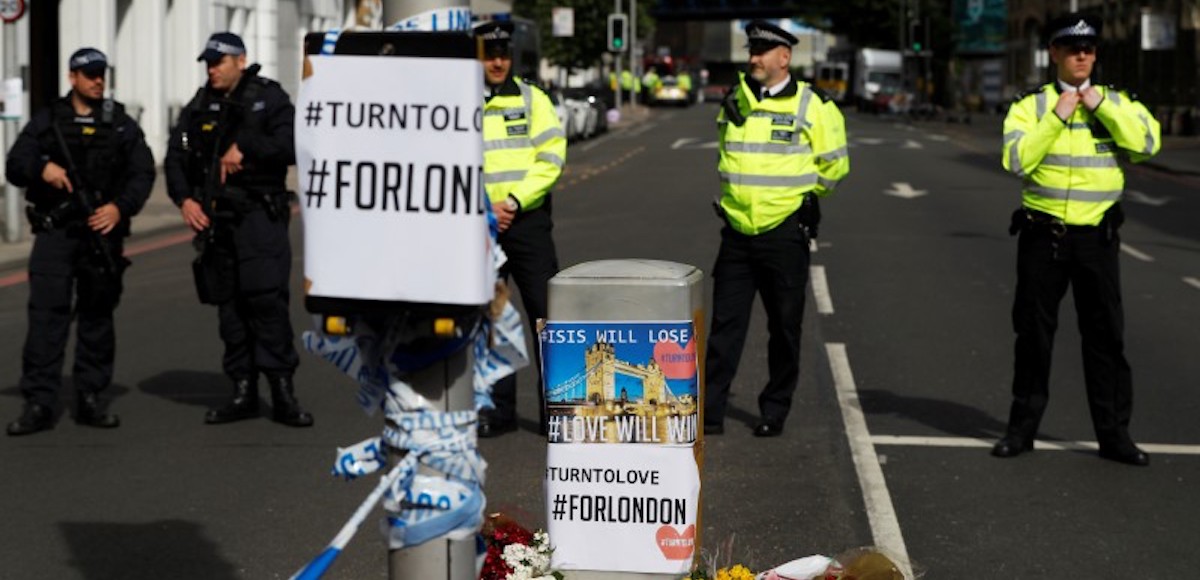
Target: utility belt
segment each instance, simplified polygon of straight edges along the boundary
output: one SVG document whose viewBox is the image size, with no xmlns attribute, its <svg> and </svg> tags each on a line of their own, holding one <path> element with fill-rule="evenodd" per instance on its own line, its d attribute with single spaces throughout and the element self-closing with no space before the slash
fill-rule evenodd
<svg viewBox="0 0 1200 580">
<path fill-rule="evenodd" d="M 287 220 L 290 216 L 290 200 L 292 196 L 291 191 L 281 191 L 277 193 L 267 193 L 232 187 L 223 187 L 212 199 L 214 213 L 218 216 L 231 217 L 237 220 L 253 211 L 264 210 L 272 221 Z"/>
<path fill-rule="evenodd" d="M 1010 236 L 1024 231 L 1047 234 L 1058 240 L 1070 234 L 1077 234 L 1099 233 L 1108 241 L 1116 239 L 1117 234 L 1124 221 L 1124 214 L 1120 203 L 1116 203 L 1108 209 L 1100 223 L 1096 225 L 1075 225 L 1067 224 L 1061 219 L 1053 215 L 1026 207 L 1021 208 L 1012 213 L 1009 229 Z"/>
<path fill-rule="evenodd" d="M 31 225 L 32 231 L 36 234 L 54 230 L 63 229 L 83 223 L 86 217 L 76 204 L 69 200 L 65 200 L 53 206 L 40 208 L 35 205 L 26 205 L 26 215 Z"/>
</svg>

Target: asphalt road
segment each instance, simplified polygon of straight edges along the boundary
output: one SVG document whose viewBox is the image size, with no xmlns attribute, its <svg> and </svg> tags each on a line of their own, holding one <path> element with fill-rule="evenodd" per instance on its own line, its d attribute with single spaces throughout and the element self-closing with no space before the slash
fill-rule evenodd
<svg viewBox="0 0 1200 580">
<path fill-rule="evenodd" d="M 850 115 L 852 174 L 826 203 L 819 249 L 812 260 L 828 282 L 809 294 L 802 351 L 804 374 L 784 436 L 766 441 L 751 437 L 757 391 L 766 380 L 766 322 L 757 308 L 734 391 L 726 435 L 707 439 L 702 538 L 706 552 L 732 539 L 735 559 L 759 569 L 803 556 L 877 543 L 905 551 L 930 580 L 1037 578 L 1188 578 L 1194 573 L 1200 472 L 1200 356 L 1200 258 L 1200 195 L 1190 178 L 1133 170 L 1123 259 L 1128 352 L 1136 377 L 1133 434 L 1154 456 L 1150 468 L 1133 468 L 1101 460 L 1084 446 L 1092 439 L 1070 297 L 1063 306 L 1050 406 L 1037 452 L 1007 461 L 990 458 L 987 447 L 1004 430 L 1013 346 L 1008 314 L 1015 282 L 1015 240 L 1005 233 L 1009 213 L 1018 205 L 1017 180 L 999 171 L 999 135 L 975 125 L 910 125 Z M 299 399 L 316 415 L 316 427 L 297 431 L 262 420 L 217 427 L 203 425 L 203 410 L 226 396 L 214 310 L 195 303 L 188 264 L 193 251 L 175 231 L 135 241 L 162 244 L 135 257 L 118 317 L 119 351 L 113 407 L 124 423 L 114 432 L 80 428 L 65 415 L 54 430 L 28 438 L 0 438 L 0 579 L 284 579 L 325 545 L 369 490 L 368 481 L 345 483 L 328 475 L 335 450 L 379 432 L 379 418 L 365 418 L 353 400 L 354 389 L 332 366 L 305 354 L 297 379 Z M 662 110 L 621 132 L 570 146 L 567 170 L 555 194 L 555 233 L 562 267 L 602 258 L 655 258 L 712 269 L 720 226 L 709 205 L 716 191 L 715 107 Z M 522 373 L 520 432 L 484 442 L 489 509 L 510 512 L 534 527 L 545 523 L 542 483 L 545 449 L 530 418 L 537 417 L 529 370 Z M 0 416 L 5 422 L 19 414 L 18 380 L 28 286 L 20 282 L 0 289 Z M 368 523 L 330 573 L 329 578 L 387 578 L 385 551 L 374 526 Z M 297 299 L 292 314 L 298 330 L 312 325 Z M 294 296 L 301 294 L 297 251 Z M 302 223 L 292 232 L 298 249 Z"/>
</svg>

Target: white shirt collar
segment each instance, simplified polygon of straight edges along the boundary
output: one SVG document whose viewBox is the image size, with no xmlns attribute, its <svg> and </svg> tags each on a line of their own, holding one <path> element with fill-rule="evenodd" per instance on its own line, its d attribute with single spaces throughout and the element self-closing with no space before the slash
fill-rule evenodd
<svg viewBox="0 0 1200 580">
<path fill-rule="evenodd" d="M 784 90 L 784 89 L 792 80 L 789 74 L 783 81 L 766 89 L 767 93 L 768 94 L 773 96 L 778 94 Z"/>
<path fill-rule="evenodd" d="M 1086 79 L 1078 88 L 1059 79 L 1058 82 L 1058 86 L 1061 92 L 1075 92 L 1087 89 L 1091 86 L 1090 79 Z"/>
</svg>

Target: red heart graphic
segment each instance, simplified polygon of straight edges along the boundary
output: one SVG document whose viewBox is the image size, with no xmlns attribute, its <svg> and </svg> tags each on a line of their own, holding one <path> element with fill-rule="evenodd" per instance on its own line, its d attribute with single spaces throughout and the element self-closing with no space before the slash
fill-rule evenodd
<svg viewBox="0 0 1200 580">
<path fill-rule="evenodd" d="M 697 368 L 695 339 L 687 343 L 686 347 L 682 348 L 675 342 L 655 342 L 653 357 L 668 379 L 691 379 L 696 376 Z"/>
<path fill-rule="evenodd" d="M 658 529 L 656 536 L 657 545 L 667 560 L 684 560 L 691 557 L 694 551 L 695 525 L 689 525 L 681 535 L 673 526 L 665 525 Z"/>
</svg>

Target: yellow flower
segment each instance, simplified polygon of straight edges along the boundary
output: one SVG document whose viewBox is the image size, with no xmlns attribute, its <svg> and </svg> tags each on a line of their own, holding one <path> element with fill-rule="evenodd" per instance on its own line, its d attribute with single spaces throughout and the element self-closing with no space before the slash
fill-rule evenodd
<svg viewBox="0 0 1200 580">
<path fill-rule="evenodd" d="M 746 567 L 739 564 L 729 568 L 723 568 L 719 569 L 715 580 L 754 580 L 754 574 L 748 569 Z"/>
</svg>

